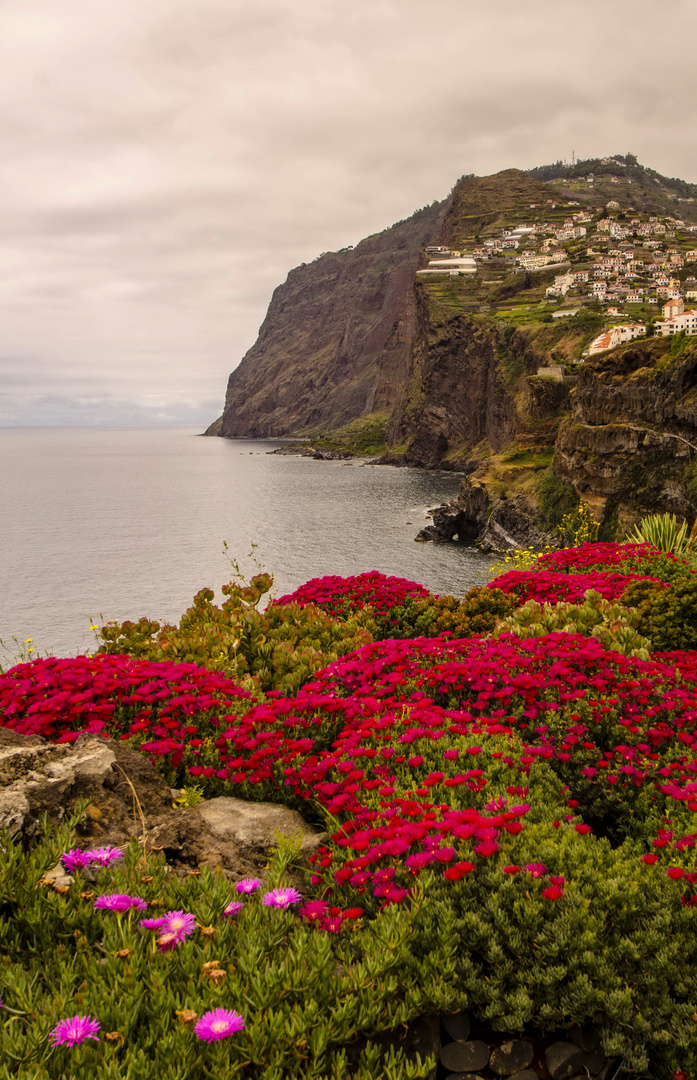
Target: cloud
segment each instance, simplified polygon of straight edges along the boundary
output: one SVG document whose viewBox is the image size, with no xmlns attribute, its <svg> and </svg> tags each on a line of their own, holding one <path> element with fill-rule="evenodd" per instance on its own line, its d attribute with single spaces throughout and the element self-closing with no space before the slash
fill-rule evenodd
<svg viewBox="0 0 697 1080">
<path fill-rule="evenodd" d="M 5 385 L 0 422 L 64 422 L 93 414 L 101 422 L 165 416 L 182 423 L 222 407 L 227 376 L 253 341 L 273 289 L 293 266 L 387 226 L 446 193 L 460 174 L 539 164 L 565 157 L 632 151 L 659 171 L 697 181 L 697 149 L 689 135 L 697 119 L 696 71 L 692 56 L 697 13 L 691 0 L 677 0 L 663 19 L 649 0 L 590 0 L 581 8 L 548 0 L 491 0 L 486 6 L 467 0 L 259 0 L 253 5 L 236 0 L 63 0 L 5 0 L 0 17 L 0 356 L 21 357 Z"/>
</svg>

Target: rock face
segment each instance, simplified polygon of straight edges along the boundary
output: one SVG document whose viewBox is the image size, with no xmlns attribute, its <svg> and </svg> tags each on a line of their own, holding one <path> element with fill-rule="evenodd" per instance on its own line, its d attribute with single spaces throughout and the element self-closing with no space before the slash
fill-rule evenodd
<svg viewBox="0 0 697 1080">
<path fill-rule="evenodd" d="M 408 449 L 404 456 L 405 464 L 438 466 L 453 449 L 465 453 L 485 438 L 496 452 L 513 439 L 516 432 L 516 411 L 514 403 L 504 384 L 497 357 L 497 335 L 493 329 L 459 313 L 449 318 L 418 285 L 416 295 L 418 332 L 415 337 L 407 380 L 388 427 L 388 440 L 394 444 L 408 441 Z"/>
<path fill-rule="evenodd" d="M 427 526 L 418 534 L 417 539 L 439 541 L 461 540 L 475 542 L 485 551 L 503 551 L 521 548 L 532 548 L 538 551 L 557 545 L 554 537 L 539 530 L 535 523 L 536 508 L 533 502 L 522 494 L 511 498 L 493 499 L 486 486 L 475 480 L 464 478 L 458 498 L 431 511 L 433 526 Z"/>
<path fill-rule="evenodd" d="M 416 213 L 411 218 L 365 240 L 352 249 L 329 253 L 291 271 L 285 283 L 276 288 L 257 340 L 230 377 L 221 425 L 212 434 L 255 437 L 277 436 L 317 427 L 332 429 L 366 413 L 392 408 L 405 382 L 417 324 L 413 288 L 421 251 L 439 231 L 445 205 L 441 202 Z"/>
<path fill-rule="evenodd" d="M 42 814 L 57 824 L 81 804 L 87 807 L 77 829 L 79 843 L 123 845 L 133 839 L 162 852 L 173 867 L 215 866 L 235 875 L 258 872 L 281 837 L 299 841 L 301 857 L 308 858 L 326 836 L 309 827 L 297 812 L 278 804 L 249 802 L 223 797 L 204 801 L 195 807 L 185 809 L 174 806 L 173 794 L 146 757 L 122 743 L 91 735 L 80 736 L 74 744 L 55 744 L 38 737 L 26 737 L 0 727 L 0 825 L 28 846 L 39 835 Z"/>
<path fill-rule="evenodd" d="M 560 426 L 554 461 L 555 472 L 572 483 L 583 497 L 597 497 L 611 506 L 627 506 L 639 512 L 671 511 L 692 520 L 695 511 L 687 487 L 689 479 L 688 467 L 697 446 L 697 346 L 691 343 L 671 356 L 671 339 L 649 339 L 606 354 L 586 363 L 572 395 L 572 416 Z"/>
</svg>

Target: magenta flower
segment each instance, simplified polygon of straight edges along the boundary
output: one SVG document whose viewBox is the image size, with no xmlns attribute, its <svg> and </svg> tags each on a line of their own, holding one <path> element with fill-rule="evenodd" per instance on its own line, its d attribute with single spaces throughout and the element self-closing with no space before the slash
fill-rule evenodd
<svg viewBox="0 0 697 1080">
<path fill-rule="evenodd" d="M 251 894 L 261 887 L 262 883 L 261 880 L 253 878 L 246 878 L 248 879 L 243 879 L 237 882 L 235 887 L 237 892 L 240 894 Z"/>
<path fill-rule="evenodd" d="M 542 890 L 541 895 L 544 899 L 551 900 L 557 900 L 564 896 L 564 889 L 556 885 L 552 885 Z"/>
<path fill-rule="evenodd" d="M 239 913 L 245 906 L 243 902 L 239 901 L 231 901 L 226 907 L 223 912 L 224 917 L 232 917 Z"/>
<path fill-rule="evenodd" d="M 151 918 L 140 920 L 140 925 L 143 929 L 150 930 L 159 930 L 163 925 L 165 921 L 164 916 L 159 918 Z"/>
<path fill-rule="evenodd" d="M 524 870 L 530 873 L 533 878 L 538 878 L 543 876 L 547 872 L 547 868 L 544 864 L 538 863 L 532 863 L 524 866 Z"/>
<path fill-rule="evenodd" d="M 300 916 L 308 922 L 316 922 L 324 917 L 328 911 L 328 907 L 327 902 L 316 900 L 307 902 L 299 911 Z"/>
<path fill-rule="evenodd" d="M 61 1045 L 71 1047 L 88 1039 L 99 1041 L 98 1033 L 101 1028 L 99 1022 L 88 1016 L 77 1015 L 60 1021 L 50 1033 L 49 1036 L 54 1046 Z"/>
<path fill-rule="evenodd" d="M 73 848 L 68 851 L 63 853 L 60 857 L 64 867 L 67 873 L 71 873 L 78 869 L 84 868 L 90 864 L 91 858 L 88 852 L 84 852 L 77 848 Z"/>
<path fill-rule="evenodd" d="M 147 904 L 141 897 L 132 897 L 126 894 L 105 894 L 96 899 L 94 903 L 94 908 L 108 910 L 118 913 L 122 913 L 133 908 L 143 911 L 147 909 Z"/>
<path fill-rule="evenodd" d="M 89 857 L 90 862 L 95 862 L 103 867 L 107 867 L 113 862 L 123 858 L 123 853 L 118 847 L 110 846 L 95 848 L 84 852 L 85 856 Z"/>
<path fill-rule="evenodd" d="M 265 894 L 262 899 L 262 904 L 267 907 L 282 909 L 286 909 L 301 900 L 302 896 L 300 892 L 294 888 L 290 887 L 286 887 L 273 890 Z"/>
<path fill-rule="evenodd" d="M 244 1029 L 245 1023 L 242 1017 L 234 1011 L 217 1008 L 203 1014 L 194 1027 L 194 1032 L 200 1041 L 211 1042 L 228 1037 Z"/>
<path fill-rule="evenodd" d="M 192 914 L 178 910 L 165 913 L 161 928 L 164 934 L 174 934 L 179 937 L 180 941 L 192 934 L 196 928 L 196 917 Z"/>
</svg>

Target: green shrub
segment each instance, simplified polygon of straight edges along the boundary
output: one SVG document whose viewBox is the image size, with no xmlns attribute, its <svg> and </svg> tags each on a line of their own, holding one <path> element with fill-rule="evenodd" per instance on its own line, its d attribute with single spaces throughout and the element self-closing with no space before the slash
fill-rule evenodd
<svg viewBox="0 0 697 1080">
<path fill-rule="evenodd" d="M 601 594 L 593 590 L 587 590 L 583 604 L 561 603 L 553 604 L 528 601 L 507 617 L 497 623 L 493 636 L 498 637 L 505 632 L 522 638 L 541 637 L 554 632 L 579 633 L 593 637 L 606 647 L 642 659 L 649 659 L 650 642 L 636 631 L 642 619 L 638 609 L 626 607 L 604 599 Z"/>
<path fill-rule="evenodd" d="M 43 875 L 74 842 L 69 830 L 62 828 L 28 854 L 5 834 L 0 839 L 0 995 L 4 1002 L 0 1036 L 0 1080 L 92 1080 L 96 1077 L 136 1080 L 210 1080 L 211 1076 L 246 1080 L 371 1080 L 380 1074 L 399 1080 L 423 1080 L 431 1063 L 381 1050 L 370 1037 L 399 1027 L 433 1006 L 447 1011 L 455 1008 L 454 992 L 445 988 L 455 943 L 447 937 L 449 927 L 432 927 L 418 940 L 415 931 L 420 906 L 388 909 L 365 928 L 339 934 L 320 933 L 292 913 L 266 908 L 254 897 L 235 918 L 223 918 L 224 907 L 235 895 L 229 879 L 204 867 L 198 877 L 172 875 L 159 855 L 144 856 L 134 843 L 122 865 L 101 870 L 94 885 L 80 878 L 57 891 L 40 883 Z M 173 951 L 157 951 L 154 933 L 139 928 L 140 913 L 115 914 L 94 909 L 94 896 L 115 892 L 143 897 L 149 904 L 148 917 L 180 910 L 194 913 L 199 927 Z M 199 1015 L 218 1007 L 235 1010 L 246 1021 L 243 1033 L 207 1045 L 196 1038 L 186 1011 Z M 51 1047 L 47 1037 L 58 1021 L 76 1015 L 89 1015 L 101 1024 L 99 1043 L 88 1040 L 74 1048 Z M 268 889 L 282 884 L 294 852 L 286 847 L 275 856 L 265 878 Z"/>
<path fill-rule="evenodd" d="M 623 603 L 639 609 L 640 618 L 636 628 L 640 634 L 650 639 L 653 651 L 688 650 L 697 649 L 697 576 L 679 578 L 667 588 L 648 582 L 633 582 L 623 595 Z"/>
<path fill-rule="evenodd" d="M 489 633 L 493 630 L 498 620 L 514 610 L 517 602 L 516 598 L 500 590 L 486 587 L 475 587 L 468 592 L 464 599 L 448 596 L 431 597 L 421 600 L 408 598 L 400 605 L 392 609 L 381 622 L 375 636 L 379 638 L 400 638 L 434 637 L 446 634 L 457 638 Z"/>
<path fill-rule="evenodd" d="M 661 551 L 682 554 L 690 547 L 687 522 L 679 525 L 675 514 L 664 513 L 644 517 L 636 527 L 627 536 L 626 541 L 639 544 L 649 543 Z"/>
<path fill-rule="evenodd" d="M 556 475 L 551 467 L 540 473 L 537 483 L 538 512 L 537 521 L 540 528 L 549 531 L 554 531 L 560 526 L 565 516 L 574 512 L 579 505 L 580 499 L 573 486 Z"/>
<path fill-rule="evenodd" d="M 366 618 L 360 615 L 341 620 L 333 618 L 314 605 L 287 604 L 282 606 L 270 605 L 264 612 L 256 609 L 260 599 L 271 587 L 272 577 L 264 574 L 255 576 L 246 587 L 233 582 L 221 588 L 227 598 L 220 606 L 214 605 L 214 592 L 207 588 L 199 591 L 177 626 L 142 618 L 137 622 L 109 623 L 101 628 L 98 653 L 130 655 L 145 659 L 194 663 L 212 670 L 222 672 L 254 692 L 276 689 L 292 695 L 319 670 L 339 657 L 369 642 L 371 638 Z"/>
</svg>

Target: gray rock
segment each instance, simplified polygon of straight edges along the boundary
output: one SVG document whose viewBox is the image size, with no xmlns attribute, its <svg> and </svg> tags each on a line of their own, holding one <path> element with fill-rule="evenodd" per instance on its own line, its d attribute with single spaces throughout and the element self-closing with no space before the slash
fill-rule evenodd
<svg viewBox="0 0 697 1080">
<path fill-rule="evenodd" d="M 470 1030 L 470 1018 L 467 1012 L 463 1011 L 461 1012 L 441 1017 L 441 1021 L 444 1029 L 451 1038 L 457 1041 L 463 1041 L 467 1040 Z"/>
<path fill-rule="evenodd" d="M 220 840 L 235 843 L 248 852 L 269 853 L 277 844 L 279 837 L 287 839 L 296 838 L 300 841 L 300 854 L 307 858 L 326 838 L 326 833 L 320 833 L 309 827 L 299 813 L 280 804 L 248 802 L 231 797 L 218 797 L 201 803 L 196 809 L 212 835 Z"/>
<path fill-rule="evenodd" d="M 539 1080 L 537 1072 L 533 1070 L 529 1069 L 525 1069 L 513 1075 L 509 1080 Z"/>
<path fill-rule="evenodd" d="M 585 1054 L 582 1064 L 583 1069 L 592 1076 L 596 1076 L 600 1071 L 605 1062 L 605 1055 L 601 1047 L 597 1048 Z"/>
<path fill-rule="evenodd" d="M 490 1067 L 493 1072 L 501 1076 L 510 1076 L 527 1068 L 533 1058 L 533 1046 L 526 1040 L 513 1040 L 502 1044 L 493 1050 L 490 1061 Z"/>
<path fill-rule="evenodd" d="M 587 1055 L 579 1047 L 569 1042 L 561 1041 L 554 1043 L 547 1048 L 545 1055 L 545 1063 L 552 1080 L 570 1080 L 583 1066 L 584 1059 Z"/>
<path fill-rule="evenodd" d="M 475 1040 L 473 1041 L 460 1041 L 451 1043 L 443 1047 L 441 1051 L 440 1059 L 445 1068 L 455 1072 L 474 1073 L 486 1067 L 489 1061 L 490 1049 L 483 1041 Z"/>
<path fill-rule="evenodd" d="M 484 1080 L 481 1076 L 475 1073 L 449 1073 L 445 1080 Z"/>
</svg>

